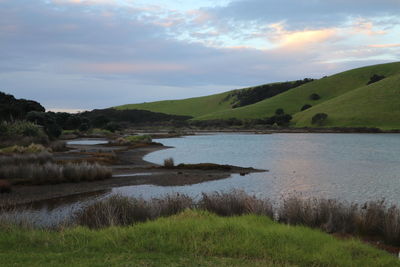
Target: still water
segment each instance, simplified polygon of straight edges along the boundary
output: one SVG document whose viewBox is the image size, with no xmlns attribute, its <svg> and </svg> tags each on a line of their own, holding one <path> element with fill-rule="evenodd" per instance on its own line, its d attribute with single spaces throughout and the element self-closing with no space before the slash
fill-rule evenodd
<svg viewBox="0 0 400 267">
<path fill-rule="evenodd" d="M 155 194 L 159 191 L 168 192 L 178 191 L 195 195 L 201 192 L 220 191 L 239 189 L 258 196 L 276 199 L 291 193 L 300 193 L 307 196 L 334 198 L 350 201 L 364 202 L 370 200 L 384 198 L 388 201 L 400 204 L 400 134 L 276 134 L 264 135 L 242 134 L 218 134 L 179 138 L 156 140 L 174 148 L 155 152 L 145 156 L 146 160 L 161 164 L 166 157 L 173 157 L 176 163 L 193 163 L 208 162 L 266 169 L 270 172 L 251 174 L 245 177 L 234 175 L 228 179 L 183 187 L 163 188 L 144 186 L 139 187 L 131 192 L 139 193 L 145 196 Z"/>
<path fill-rule="evenodd" d="M 400 134 L 271 134 L 265 135 L 243 134 L 214 134 L 155 140 L 173 148 L 154 152 L 146 156 L 145 160 L 161 164 L 165 158 L 172 157 L 176 164 L 183 163 L 198 163 L 207 162 L 257 168 L 268 170 L 268 172 L 250 174 L 245 176 L 235 175 L 224 180 L 212 181 L 194 185 L 166 187 L 149 185 L 131 186 L 116 188 L 95 198 L 99 199 L 114 194 L 120 194 L 130 196 L 138 196 L 146 198 L 157 197 L 176 192 L 188 194 L 193 197 L 199 197 L 202 192 L 227 191 L 234 189 L 240 189 L 258 197 L 266 197 L 277 201 L 288 194 L 301 194 L 305 196 L 333 198 L 345 201 L 365 202 L 370 200 L 385 199 L 390 203 L 400 204 Z M 51 216 L 55 211 L 64 214 L 66 209 L 72 212 L 87 202 L 80 200 L 79 205 L 69 203 L 46 211 L 41 210 L 42 216 Z M 89 202 L 93 201 L 92 197 Z"/>
</svg>

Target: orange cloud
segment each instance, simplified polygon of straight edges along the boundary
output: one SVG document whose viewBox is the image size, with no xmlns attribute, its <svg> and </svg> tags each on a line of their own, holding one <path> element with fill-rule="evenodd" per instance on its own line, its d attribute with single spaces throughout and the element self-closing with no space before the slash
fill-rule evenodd
<svg viewBox="0 0 400 267">
<path fill-rule="evenodd" d="M 386 31 L 378 30 L 374 30 L 375 27 L 373 23 L 364 19 L 359 19 L 355 21 L 353 25 L 353 31 L 356 33 L 361 33 L 372 36 L 373 35 L 379 35 L 386 34 Z"/>
<path fill-rule="evenodd" d="M 274 43 L 279 44 L 277 45 L 290 48 L 303 48 L 308 45 L 322 43 L 338 35 L 338 30 L 334 28 L 330 28 L 314 30 L 290 31 L 286 30 L 281 23 L 276 23 L 278 24 L 273 24 L 268 26 L 274 30 L 274 33 L 270 39 Z"/>
<path fill-rule="evenodd" d="M 186 69 L 186 67 L 182 65 L 177 64 L 159 63 L 139 63 L 135 64 L 127 63 L 91 63 L 87 64 L 82 64 L 77 67 L 82 71 L 108 74 L 125 74 L 134 73 L 157 72 L 161 72 L 180 71 Z"/>
</svg>

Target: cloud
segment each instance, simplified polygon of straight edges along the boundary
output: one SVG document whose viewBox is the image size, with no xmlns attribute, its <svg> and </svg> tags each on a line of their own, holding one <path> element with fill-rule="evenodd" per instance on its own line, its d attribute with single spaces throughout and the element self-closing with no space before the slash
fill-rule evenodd
<svg viewBox="0 0 400 267">
<path fill-rule="evenodd" d="M 396 44 L 375 44 L 369 45 L 369 47 L 374 48 L 395 48 L 400 47 L 400 43 Z"/>
<path fill-rule="evenodd" d="M 159 72 L 183 71 L 187 68 L 182 65 L 174 64 L 158 63 L 144 62 L 139 64 L 129 63 L 97 63 L 81 64 L 77 66 L 78 71 L 91 72 L 105 74 L 128 74 L 141 73 L 145 73 L 152 72 L 150 73 Z"/>
<path fill-rule="evenodd" d="M 353 4 L 344 2 L 342 7 L 334 7 L 335 1 L 296 1 L 282 0 L 286 7 L 280 7 L 268 0 L 269 6 L 262 1 L 248 0 L 248 6 L 244 6 L 244 1 L 239 0 L 222 7 L 172 9 L 153 4 L 134 5 L 138 1 L 51 0 L 44 1 L 16 0 L 0 0 L 0 55 L 0 88 L 21 97 L 35 99 L 52 108 L 84 109 L 169 98 L 180 98 L 220 92 L 225 90 L 264 83 L 312 77 L 316 78 L 352 67 L 391 60 L 391 56 L 398 55 L 399 48 L 393 40 L 400 25 L 397 16 L 379 16 L 394 13 L 375 3 L 376 8 L 362 7 L 356 12 L 350 8 Z M 384 2 L 394 8 L 397 2 Z M 301 7 L 309 7 L 303 15 Z M 366 20 L 366 14 L 374 14 Z M 329 13 L 331 8 L 334 15 Z"/>
<path fill-rule="evenodd" d="M 372 17 L 397 16 L 400 8 L 400 2 L 396 0 L 354 0 L 350 1 L 344 0 L 319 0 L 315 1 L 305 0 L 282 0 L 278 2 L 274 0 L 237 0 L 224 7 L 215 8 L 211 10 L 221 18 L 248 21 L 260 21 L 270 23 L 285 20 L 291 29 L 298 29 L 313 25 L 315 27 L 327 27 L 345 22 L 350 18 L 363 17 Z"/>
</svg>

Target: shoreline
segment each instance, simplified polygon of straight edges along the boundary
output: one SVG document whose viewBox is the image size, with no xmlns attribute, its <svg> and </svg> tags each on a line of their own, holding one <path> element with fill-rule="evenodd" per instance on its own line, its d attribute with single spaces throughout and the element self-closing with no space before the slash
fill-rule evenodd
<svg viewBox="0 0 400 267">
<path fill-rule="evenodd" d="M 229 178 L 233 174 L 239 174 L 244 175 L 253 172 L 263 172 L 267 170 L 259 170 L 251 168 L 245 168 L 233 166 L 231 170 L 221 169 L 203 169 L 193 168 L 193 165 L 188 165 L 188 168 L 183 167 L 165 168 L 159 165 L 146 161 L 142 158 L 148 154 L 157 151 L 170 148 L 162 145 L 152 145 L 140 148 L 130 149 L 125 149 L 121 148 L 113 150 L 115 147 L 109 147 L 101 145 L 80 146 L 83 149 L 87 147 L 95 151 L 97 149 L 108 149 L 115 152 L 118 156 L 119 161 L 117 165 L 110 166 L 113 171 L 113 177 L 108 179 L 95 181 L 86 182 L 53 184 L 54 185 L 19 185 L 13 186 L 12 193 L 6 194 L 0 194 L 0 208 L 9 206 L 33 204 L 39 202 L 51 201 L 56 199 L 65 198 L 105 191 L 110 191 L 114 188 L 129 186 L 147 185 L 166 186 L 179 186 L 196 184 L 204 182 Z M 66 153 L 72 158 L 76 157 L 75 152 Z M 59 154 L 65 156 L 64 152 Z M 75 148 L 79 146 L 71 146 Z"/>
</svg>

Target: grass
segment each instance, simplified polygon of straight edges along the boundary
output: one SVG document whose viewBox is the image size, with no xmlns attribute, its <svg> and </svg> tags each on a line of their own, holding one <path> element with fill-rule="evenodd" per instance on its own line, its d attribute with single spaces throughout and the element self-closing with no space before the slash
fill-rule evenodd
<svg viewBox="0 0 400 267">
<path fill-rule="evenodd" d="M 0 166 L 15 165 L 19 165 L 19 166 L 27 164 L 43 164 L 47 162 L 52 162 L 53 158 L 52 159 L 52 154 L 45 150 L 46 151 L 35 153 L 26 153 L 22 154 L 18 153 L 14 153 L 5 155 L 0 155 Z"/>
<path fill-rule="evenodd" d="M 77 163 L 57 164 L 48 162 L 44 164 L 36 164 L 12 165 L 0 166 L 0 178 L 9 180 L 13 184 L 32 184 L 36 185 L 47 184 L 55 184 L 69 182 L 92 181 L 110 178 L 112 175 L 111 169 L 108 168 L 95 163 L 94 164 L 88 163 Z"/>
<path fill-rule="evenodd" d="M 174 159 L 171 157 L 169 158 L 164 159 L 163 167 L 168 168 L 174 168 L 175 166 Z"/>
<path fill-rule="evenodd" d="M 33 144 L 33 143 L 28 146 L 22 146 L 16 145 L 10 146 L 0 149 L 0 155 L 3 154 L 12 154 L 19 153 L 17 154 L 32 153 L 36 153 L 47 152 L 48 150 L 47 148 L 42 145 L 38 144 Z"/>
<path fill-rule="evenodd" d="M 211 96 L 198 97 L 180 100 L 169 100 L 138 104 L 129 104 L 116 107 L 114 108 L 119 109 L 138 109 L 175 115 L 183 115 L 195 117 L 201 116 L 206 114 L 212 111 L 217 111 L 229 109 L 232 102 L 223 100 L 228 97 L 231 91 L 220 94 L 210 95 Z"/>
<path fill-rule="evenodd" d="M 134 223 L 157 219 L 161 216 L 174 215 L 186 209 L 195 209 L 209 211 L 221 216 L 231 216 L 251 214 L 266 216 L 279 222 L 290 225 L 302 225 L 321 230 L 328 233 L 344 234 L 369 238 L 373 238 L 390 245 L 400 246 L 400 209 L 395 206 L 388 206 L 382 201 L 366 203 L 362 206 L 350 203 L 342 203 L 336 200 L 318 199 L 303 199 L 297 196 L 292 196 L 283 200 L 282 204 L 276 205 L 267 199 L 260 199 L 248 195 L 241 191 L 233 191 L 228 193 L 221 193 L 203 194 L 199 200 L 195 200 L 185 195 L 172 195 L 159 199 L 144 200 L 140 198 L 133 198 L 118 196 L 114 196 L 89 206 L 81 210 L 73 222 L 80 225 L 97 228 L 120 225 L 130 225 Z"/>
<path fill-rule="evenodd" d="M 195 118 L 200 120 L 211 119 L 226 119 L 234 117 L 239 118 L 261 118 L 273 115 L 276 109 L 283 108 L 287 114 L 301 114 L 301 108 L 306 104 L 310 104 L 314 107 L 306 111 L 309 112 L 320 104 L 350 92 L 366 85 L 372 75 L 376 74 L 383 75 L 387 77 L 400 73 L 400 62 L 386 64 L 376 65 L 355 69 L 317 80 L 298 87 L 276 96 L 254 104 L 232 110 L 227 110 L 208 114 Z M 316 101 L 309 100 L 309 96 L 316 92 L 321 98 Z M 359 94 L 358 98 L 368 97 L 368 95 Z M 370 108 L 370 106 L 362 106 L 365 110 Z M 391 99 L 382 99 L 386 101 Z"/>
<path fill-rule="evenodd" d="M 143 109 L 171 114 L 188 115 L 193 116 L 195 120 L 208 120 L 236 118 L 241 119 L 258 119 L 273 116 L 276 110 L 280 108 L 284 109 L 285 113 L 290 114 L 294 117 L 292 127 L 311 127 L 311 117 L 318 113 L 328 113 L 328 119 L 325 127 L 375 127 L 383 129 L 400 129 L 400 122 L 395 119 L 399 117 L 399 110 L 397 104 L 399 100 L 399 88 L 400 62 L 375 65 L 351 70 L 314 81 L 248 106 L 232 109 L 231 104 L 235 100 L 223 101 L 232 91 L 210 96 L 180 100 L 162 101 L 149 103 L 119 106 L 118 109 L 129 108 Z M 382 75 L 388 78 L 366 86 L 370 79 L 375 74 Z M 310 100 L 310 96 L 315 93 L 320 96 L 320 100 Z M 306 103 L 313 106 L 305 111 L 300 110 Z"/>
<path fill-rule="evenodd" d="M 152 137 L 149 135 L 131 135 L 129 136 L 121 137 L 112 142 L 112 143 L 120 145 L 129 145 L 142 144 L 147 144 L 152 142 Z"/>
<path fill-rule="evenodd" d="M 0 179 L 7 179 L 12 184 L 54 184 L 68 182 L 90 181 L 106 179 L 111 177 L 112 173 L 110 168 L 94 163 L 83 162 L 62 164 L 53 162 L 52 153 L 46 152 L 35 153 L 15 154 L 0 155 Z"/>
<path fill-rule="evenodd" d="M 400 74 L 397 74 L 367 86 L 363 86 L 304 111 L 295 115 L 293 120 L 299 127 L 311 126 L 311 120 L 312 116 L 318 113 L 324 113 L 328 114 L 328 120 L 325 126 L 334 127 L 334 126 L 349 127 L 374 127 L 382 129 L 400 129 L 400 124 L 398 118 L 400 118 L 400 111 L 398 103 L 400 103 Z"/>
<path fill-rule="evenodd" d="M 290 226 L 277 223 L 265 216 L 255 215 L 248 215 L 236 217 L 220 217 L 205 211 L 187 210 L 174 216 L 125 227 L 111 227 L 99 230 L 90 230 L 84 227 L 67 228 L 57 231 L 24 229 L 13 227 L 0 229 L 0 254 L 2 266 L 30 265 L 29 266 L 196 266 L 399 266 L 399 260 L 384 251 L 380 251 L 353 239 L 344 241 L 318 231 L 301 226 Z"/>
<path fill-rule="evenodd" d="M 31 122 L 23 121 L 16 121 L 14 122 L 0 122 L 0 148 L 10 146 L 17 145 L 26 146 L 33 143 L 47 144 L 49 142 L 49 138 L 41 127 Z"/>
</svg>

